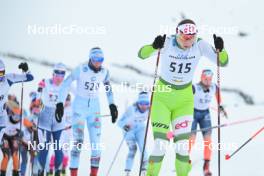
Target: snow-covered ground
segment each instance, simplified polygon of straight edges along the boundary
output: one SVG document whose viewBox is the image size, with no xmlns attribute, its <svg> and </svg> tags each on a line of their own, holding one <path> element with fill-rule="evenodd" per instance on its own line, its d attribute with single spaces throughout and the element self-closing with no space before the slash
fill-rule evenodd
<svg viewBox="0 0 264 176">
<path fill-rule="evenodd" d="M 111 75 L 116 79 L 122 81 L 141 82 L 151 85 L 153 80 L 137 74 L 128 70 L 120 69 L 112 66 L 113 63 L 133 65 L 149 73 L 154 73 L 155 57 L 145 61 L 137 60 L 137 51 L 144 43 L 151 43 L 154 37 L 159 33 L 164 33 L 164 26 L 168 26 L 173 33 L 176 24 L 181 18 L 181 12 L 189 18 L 194 19 L 201 29 L 201 37 L 213 43 L 211 30 L 219 30 L 215 32 L 225 39 L 225 45 L 230 57 L 230 62 L 227 68 L 222 69 L 221 76 L 221 83 L 223 87 L 238 88 L 253 96 L 258 103 L 264 103 L 263 86 L 260 75 L 264 75 L 262 52 L 262 46 L 264 26 L 263 20 L 259 19 L 263 14 L 263 1 L 252 1 L 246 0 L 236 1 L 220 0 L 184 1 L 155 1 L 145 0 L 123 1 L 119 0 L 107 1 L 59 1 L 48 0 L 43 2 L 30 0 L 18 1 L 0 1 L 0 52 L 8 52 L 45 59 L 51 62 L 64 62 L 73 67 L 86 60 L 90 48 L 94 46 L 100 46 L 104 49 L 106 58 L 105 65 L 109 67 Z M 222 175 L 227 176 L 239 175 L 244 176 L 252 175 L 257 176 L 264 175 L 263 165 L 264 161 L 262 147 L 264 134 L 261 134 L 229 161 L 224 161 L 224 154 L 236 149 L 222 151 Z M 105 147 L 102 156 L 100 175 L 105 176 L 117 148 L 122 138 L 121 132 L 116 125 L 112 125 L 109 118 L 104 118 L 103 125 L 102 141 Z M 229 120 L 223 118 L 222 122 L 228 122 L 260 116 L 264 116 L 264 107 L 260 105 L 252 106 L 245 105 L 238 95 L 223 93 L 223 99 L 229 114 Z M 240 145 L 264 124 L 263 120 L 259 121 L 230 127 L 222 128 L 222 142 L 229 144 Z M 28 30 L 29 26 L 48 27 L 56 25 L 68 26 L 89 27 L 89 33 L 85 34 L 74 33 L 70 34 L 30 34 Z M 28 93 L 36 88 L 37 82 L 44 77 L 51 76 L 51 68 L 29 63 L 32 72 L 35 76 L 34 83 L 25 84 L 25 105 L 28 105 Z M 115 90 L 115 100 L 119 107 L 120 115 L 124 112 L 125 106 L 135 100 L 136 93 L 119 92 Z M 174 176 L 174 154 L 173 149 L 169 147 L 160 176 Z M 127 149 L 124 144 L 110 175 L 117 176 L 122 175 Z M 194 165 L 190 176 L 202 176 L 202 152 L 194 150 L 192 154 Z M 89 151 L 82 152 L 80 168 L 81 176 L 86 176 L 89 169 Z M 8 58 L 4 58 L 8 72 L 18 72 L 17 67 L 19 61 Z M 201 70 L 206 67 L 216 68 L 205 59 L 202 59 L 196 73 L 194 82 L 198 81 Z M 217 175 L 217 151 L 214 151 L 212 162 L 212 171 Z M 108 114 L 109 112 L 104 95 L 102 95 L 102 114 Z M 20 96 L 20 85 L 15 85 L 10 92 Z M 239 31 L 245 32 L 249 35 L 241 38 L 237 35 Z M 152 138 L 150 133 L 148 140 L 148 147 L 151 151 Z M 138 163 L 134 164 L 134 175 L 138 173 Z M 216 114 L 212 111 L 213 124 L 216 125 Z M 214 130 L 213 141 L 217 142 L 217 134 Z M 199 135 L 196 142 L 201 141 L 201 135 Z"/>
</svg>

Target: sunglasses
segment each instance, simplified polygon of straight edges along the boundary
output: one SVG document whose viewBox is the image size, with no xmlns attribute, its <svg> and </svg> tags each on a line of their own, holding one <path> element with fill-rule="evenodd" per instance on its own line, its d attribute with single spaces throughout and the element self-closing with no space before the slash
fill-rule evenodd
<svg viewBox="0 0 264 176">
<path fill-rule="evenodd" d="M 60 77 L 64 77 L 65 75 L 65 71 L 58 70 L 54 70 L 54 72 L 55 76 Z"/>
<path fill-rule="evenodd" d="M 93 57 L 91 58 L 92 62 L 98 62 L 102 63 L 104 61 L 104 57 Z"/>
<path fill-rule="evenodd" d="M 183 34 L 181 31 L 179 35 L 181 39 L 185 41 L 192 40 L 197 36 L 194 34 Z"/>
<path fill-rule="evenodd" d="M 205 76 L 213 76 L 213 72 L 209 70 L 205 70 L 205 72 L 204 70 L 202 74 Z"/>
<path fill-rule="evenodd" d="M 54 70 L 54 73 L 60 75 L 65 75 L 65 71 L 59 70 Z"/>
<path fill-rule="evenodd" d="M 141 101 L 137 103 L 140 105 L 145 106 L 149 106 L 150 104 L 150 102 L 148 101 Z"/>
</svg>

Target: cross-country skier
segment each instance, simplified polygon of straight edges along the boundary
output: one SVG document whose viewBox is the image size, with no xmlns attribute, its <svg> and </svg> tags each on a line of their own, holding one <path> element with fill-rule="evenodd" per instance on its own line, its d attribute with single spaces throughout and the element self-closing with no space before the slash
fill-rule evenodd
<svg viewBox="0 0 264 176">
<path fill-rule="evenodd" d="M 71 121 L 72 116 L 71 97 L 71 96 L 69 93 L 66 99 L 64 107 L 65 109 L 63 118 L 65 119 L 65 128 L 62 133 L 60 142 L 62 146 L 66 146 L 63 149 L 63 154 L 62 169 L 61 174 L 62 176 L 66 176 L 66 171 L 68 166 L 69 156 L 69 151 L 71 151 L 67 147 L 71 145 L 70 141 L 72 140 L 72 132 L 71 128 L 72 120 Z M 50 159 L 49 168 L 49 175 L 52 176 L 53 174 L 55 158 L 55 155 L 52 155 Z"/>
<path fill-rule="evenodd" d="M 118 122 L 119 127 L 123 129 L 124 133 L 124 137 L 126 141 L 127 145 L 129 149 L 129 152 L 127 156 L 125 170 L 125 176 L 131 176 L 131 171 L 133 166 L 134 160 L 136 153 L 138 147 L 141 153 L 143 149 L 144 138 L 146 126 L 146 120 L 148 116 L 149 110 L 150 98 L 147 92 L 141 92 L 138 97 L 137 101 L 131 106 L 126 110 L 122 117 Z M 148 164 L 148 159 L 147 152 L 145 152 L 144 157 L 143 172 L 146 172 L 147 162 Z"/>
<path fill-rule="evenodd" d="M 2 140 L 2 144 L 1 148 L 4 155 L 2 160 L 1 163 L 1 176 L 5 176 L 8 164 L 8 162 L 12 157 L 13 165 L 13 171 L 12 175 L 15 176 L 19 176 L 19 169 L 20 165 L 19 160 L 19 148 L 20 142 L 22 138 L 22 129 L 20 125 L 21 125 L 21 110 L 19 104 L 15 97 L 13 100 L 13 96 L 9 96 L 10 99 L 5 103 L 6 107 L 7 116 L 6 125 L 4 129 L 3 128 L 4 134 Z"/>
<path fill-rule="evenodd" d="M 15 145 L 15 143 L 9 142 L 10 140 L 5 138 L 7 132 L 9 128 L 6 124 L 11 124 L 10 121 L 9 117 L 13 117 L 12 116 L 8 116 L 7 112 L 7 108 L 8 92 L 10 88 L 13 84 L 24 82 L 32 81 L 33 79 L 33 75 L 28 72 L 28 67 L 27 63 L 20 63 L 18 67 L 18 68 L 22 70 L 25 74 L 19 74 L 11 73 L 5 74 L 5 66 L 2 60 L 0 58 L 0 137 L 1 149 L 3 153 L 3 157 L 0 170 L 1 170 L 1 176 L 5 176 L 6 175 L 6 171 L 8 159 L 11 155 L 12 154 L 13 159 L 18 162 L 16 164 L 13 168 L 13 175 L 18 175 L 18 171 L 19 167 L 18 161 L 16 159 L 16 157 L 18 153 L 18 145 Z M 9 111 L 11 115 L 12 113 L 17 117 L 18 117 L 17 113 L 16 116 L 13 111 Z M 10 154 L 10 147 L 14 148 L 13 149 Z M 17 120 L 20 121 L 20 118 Z M 2 137 L 4 138 L 2 141 Z"/>
<path fill-rule="evenodd" d="M 210 69 L 206 69 L 202 71 L 201 77 L 201 81 L 198 83 L 193 85 L 194 101 L 194 119 L 192 123 L 192 129 L 193 131 L 197 130 L 197 126 L 199 123 L 200 128 L 203 129 L 209 128 L 213 125 L 211 125 L 210 108 L 210 103 L 213 97 L 215 96 L 217 101 L 218 101 L 218 96 L 217 85 L 214 83 L 212 83 L 213 73 Z M 209 166 L 211 158 L 211 153 L 212 143 L 211 136 L 212 130 L 205 130 L 207 131 L 202 131 L 204 142 L 204 164 L 203 168 L 204 174 L 206 176 L 211 176 L 212 174 L 210 171 Z M 194 131 L 191 135 L 190 140 L 190 151 L 192 146 L 193 146 L 195 142 L 196 134 Z M 228 115 L 221 104 L 220 107 L 221 112 L 226 116 Z M 219 99 L 219 103 L 220 105 L 220 100 Z"/>
<path fill-rule="evenodd" d="M 112 123 L 116 123 L 115 122 L 118 116 L 117 106 L 114 103 L 113 99 L 113 95 L 110 84 L 110 80 L 109 71 L 102 66 L 104 59 L 103 51 L 97 47 L 91 49 L 89 56 L 89 61 L 77 67 L 66 79 L 63 83 L 62 88 L 60 91 L 59 102 L 61 102 L 57 104 L 56 115 L 58 119 L 62 119 L 64 108 L 63 103 L 65 99 L 67 94 L 67 90 L 70 86 L 73 81 L 77 81 L 77 86 L 76 91 L 75 98 L 72 105 L 73 111 L 72 125 L 74 145 L 71 153 L 70 168 L 71 172 L 71 176 L 77 176 L 78 168 L 79 167 L 80 147 L 83 142 L 84 138 L 84 128 L 86 123 L 88 128 L 90 140 L 91 150 L 91 158 L 90 156 L 91 165 L 90 176 L 97 176 L 100 161 L 101 153 L 101 146 L 100 142 L 101 130 L 100 104 L 99 100 L 100 84 L 103 83 L 105 87 L 110 110 L 112 118 Z"/>
<path fill-rule="evenodd" d="M 40 114 L 38 120 L 38 129 L 39 142 L 44 145 L 45 145 L 44 150 L 39 150 L 38 160 L 41 167 L 39 173 L 40 176 L 43 176 L 45 171 L 45 167 L 47 159 L 48 151 L 51 146 L 50 145 L 51 141 L 55 146 L 54 150 L 55 154 L 55 176 L 59 176 L 61 172 L 61 166 L 63 158 L 63 154 L 62 150 L 60 146 L 60 140 L 61 134 L 65 126 L 64 121 L 58 122 L 55 117 L 55 113 L 56 105 L 58 101 L 59 92 L 66 73 L 66 66 L 61 63 L 57 63 L 53 69 L 52 78 L 48 79 L 43 79 L 39 84 L 38 92 L 41 94 L 41 100 L 43 104 L 43 109 Z"/>
<path fill-rule="evenodd" d="M 20 108 L 18 103 L 14 101 L 10 100 L 9 99 L 6 103 L 6 108 L 8 120 L 7 118 L 6 122 L 6 126 L 4 130 L 4 134 L 2 140 L 2 144 L 1 148 L 4 156 L 3 157 L 1 163 L 1 176 L 5 176 L 8 164 L 8 160 L 9 161 L 11 157 L 13 161 L 13 171 L 12 175 L 15 176 L 19 176 L 19 165 L 20 167 L 18 155 L 19 156 L 18 150 L 19 146 L 19 140 L 21 132 L 20 129 Z"/>
<path fill-rule="evenodd" d="M 35 92 L 31 92 L 30 95 L 30 106 L 29 108 L 30 112 L 29 116 L 25 116 L 23 120 L 23 125 L 24 127 L 23 132 L 22 145 L 20 145 L 21 158 L 22 160 L 20 168 L 20 172 L 21 176 L 25 176 L 26 174 L 27 164 L 29 160 L 28 159 L 29 153 L 31 158 L 30 162 L 33 170 L 34 165 L 34 161 L 36 165 L 35 150 L 35 149 L 30 147 L 31 145 L 29 144 L 33 144 L 33 146 L 35 141 L 37 145 L 38 138 L 37 140 L 37 123 L 38 117 L 42 107 L 41 101 L 38 99 L 37 98 L 37 93 Z M 34 174 L 35 173 L 31 174 L 34 175 Z"/>
<path fill-rule="evenodd" d="M 26 74 L 20 74 L 10 73 L 6 74 L 5 71 L 5 66 L 2 60 L 0 58 L 0 132 L 5 127 L 5 123 L 6 115 L 5 106 L 4 106 L 7 99 L 8 92 L 10 88 L 13 84 L 24 82 L 32 81 L 33 79 L 33 75 L 28 72 L 28 67 L 27 63 L 20 63 L 18 67 Z"/>
<path fill-rule="evenodd" d="M 217 55 L 216 51 L 212 46 L 202 39 L 197 37 L 197 28 L 195 23 L 189 19 L 185 19 L 178 24 L 176 30 L 176 34 L 169 37 L 163 36 L 157 36 L 152 44 L 143 46 L 139 52 L 139 56 L 141 59 L 145 59 L 153 55 L 159 50 L 161 50 L 160 65 L 161 63 L 159 78 L 156 84 L 157 89 L 155 89 L 151 110 L 151 118 L 154 137 L 154 149 L 149 159 L 149 163 L 147 173 L 148 176 L 155 176 L 159 175 L 161 166 L 166 150 L 166 146 L 169 142 L 167 135 L 170 129 L 170 125 L 172 125 L 174 136 L 176 158 L 175 164 L 177 176 L 187 176 L 192 167 L 189 161 L 188 147 L 182 147 L 188 145 L 189 135 L 185 134 L 191 131 L 191 123 L 193 119 L 193 111 L 194 105 L 192 87 L 192 81 L 195 69 L 197 66 L 199 61 L 202 56 L 209 58 L 212 62 L 217 63 Z M 222 38 L 214 36 L 214 40 L 215 48 L 220 51 L 219 56 L 221 66 L 225 66 L 228 61 L 228 57 L 227 53 L 224 49 L 224 43 Z M 167 89 L 168 85 L 170 88 L 169 92 Z"/>
</svg>

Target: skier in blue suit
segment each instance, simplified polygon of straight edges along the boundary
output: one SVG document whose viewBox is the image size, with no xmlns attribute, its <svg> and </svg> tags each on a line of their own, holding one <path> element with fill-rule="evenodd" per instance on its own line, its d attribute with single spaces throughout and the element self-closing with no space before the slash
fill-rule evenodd
<svg viewBox="0 0 264 176">
<path fill-rule="evenodd" d="M 123 129 L 124 137 L 126 141 L 129 151 L 127 156 L 125 170 L 125 174 L 126 176 L 130 176 L 133 164 L 137 149 L 137 145 L 139 149 L 141 153 L 142 152 L 144 143 L 144 139 L 146 127 L 146 120 L 148 116 L 150 103 L 149 96 L 147 92 L 141 92 L 138 97 L 137 101 L 131 106 L 128 108 L 122 117 L 118 122 L 118 126 Z M 146 171 L 147 164 L 148 162 L 148 157 L 146 151 L 144 154 L 143 164 L 142 171 L 143 176 Z"/>
<path fill-rule="evenodd" d="M 102 66 L 104 59 L 103 51 L 97 47 L 91 49 L 89 56 L 89 61 L 85 63 L 80 65 L 75 69 L 72 72 L 66 79 L 63 83 L 62 87 L 60 91 L 59 99 L 56 110 L 56 117 L 59 122 L 63 116 L 64 110 L 64 106 L 62 102 L 64 102 L 71 84 L 73 81 L 77 81 L 77 86 L 75 94 L 75 98 L 72 105 L 73 111 L 72 125 L 74 145 L 71 152 L 70 168 L 71 172 L 71 176 L 77 176 L 79 163 L 80 153 L 80 147 L 83 143 L 84 137 L 84 132 L 85 122 L 87 125 L 90 139 L 91 151 L 90 163 L 91 162 L 90 176 L 97 176 L 98 172 L 100 159 L 101 155 L 100 138 L 101 134 L 101 126 L 100 105 L 99 98 L 100 88 L 100 84 L 103 83 L 105 88 L 104 90 L 106 93 L 107 97 L 112 118 L 112 123 L 115 123 L 118 115 L 117 107 L 114 103 L 113 99 L 113 95 L 110 84 L 110 80 L 109 71 Z"/>
</svg>

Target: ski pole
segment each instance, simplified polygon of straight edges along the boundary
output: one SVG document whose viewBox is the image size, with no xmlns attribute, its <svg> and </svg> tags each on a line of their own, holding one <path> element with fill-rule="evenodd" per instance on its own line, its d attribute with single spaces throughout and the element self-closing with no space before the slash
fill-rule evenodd
<svg viewBox="0 0 264 176">
<path fill-rule="evenodd" d="M 109 176 L 111 170 L 115 161 L 117 158 L 117 156 L 125 140 L 125 138 L 127 134 L 127 132 L 126 132 L 121 142 L 120 143 L 118 148 L 111 163 L 106 175 L 107 176 Z"/>
<path fill-rule="evenodd" d="M 72 128 L 72 125 L 68 126 L 66 126 L 63 130 L 62 128 L 63 132 L 65 130 L 67 130 Z"/>
<path fill-rule="evenodd" d="M 217 59 L 217 113 L 218 123 L 217 123 L 219 127 L 221 125 L 220 110 L 220 89 L 221 91 L 220 86 L 220 63 L 219 54 L 220 50 L 218 49 L 216 49 Z M 221 145 L 220 147 L 221 141 L 221 129 L 222 128 L 218 127 L 218 176 L 222 175 L 221 174 Z M 216 40 L 216 36 L 215 34 L 213 35 L 214 41 Z"/>
<path fill-rule="evenodd" d="M 20 108 L 20 120 L 19 133 L 19 137 L 21 140 L 22 136 L 21 135 L 22 131 L 23 115 L 23 103 L 24 87 L 24 81 L 22 78 L 21 87 L 21 93 Z M 20 163 L 20 156 L 21 148 L 19 145 L 18 158 L 18 163 Z M 22 70 L 22 74 L 24 73 Z"/>
<path fill-rule="evenodd" d="M 37 159 L 38 151 L 36 147 L 35 151 L 33 147 L 33 150 L 32 148 L 33 152 L 31 160 L 31 176 L 36 176 L 38 173 L 38 165 L 37 167 L 38 157 Z M 33 137 L 32 135 L 33 142 L 37 144 L 37 145 L 39 144 L 38 133 L 38 127 L 35 132 L 34 130 L 32 133 Z M 37 123 L 38 125 L 38 121 L 37 119 Z"/>
<path fill-rule="evenodd" d="M 141 155 L 140 165 L 139 172 L 139 176 L 141 175 L 142 168 L 144 156 L 145 150 L 147 139 L 147 135 L 149 126 L 150 116 L 152 104 L 153 99 L 154 89 L 156 81 L 158 69 L 160 56 L 160 50 L 159 48 L 156 62 L 155 71 L 155 75 L 152 87 L 151 96 L 150 102 L 150 106 L 149 110 L 148 115 L 146 126 L 144 139 L 143 148 Z"/>
<path fill-rule="evenodd" d="M 238 152 L 246 145 L 251 141 L 259 134 L 264 130 L 264 127 L 263 127 L 260 129 L 255 133 L 254 134 L 253 136 L 252 136 L 245 142 L 236 150 L 231 154 L 230 155 L 228 154 L 225 155 L 225 159 L 228 160 L 230 159 Z"/>
<path fill-rule="evenodd" d="M 96 113 L 95 116 L 98 117 L 111 117 L 111 115 L 109 114 L 103 114 L 103 115 L 99 113 Z"/>
<path fill-rule="evenodd" d="M 37 147 L 35 151 L 33 151 L 32 159 L 31 172 L 31 176 L 32 176 L 38 175 L 39 170 L 38 165 L 38 150 Z M 39 127 L 38 129 L 39 125 L 39 114 L 37 117 L 36 127 L 36 131 L 33 131 L 32 136 L 33 134 L 33 141 L 36 142 L 37 146 L 39 143 L 39 134 L 38 136 L 39 129 L 38 131 Z M 39 97 L 42 97 L 42 90 L 41 92 L 37 92 L 40 93 Z M 41 112 L 43 109 L 43 104 L 41 107 Z"/>
<path fill-rule="evenodd" d="M 100 115 L 96 117 L 110 117 L 112 115 L 104 114 L 106 115 Z"/>
<path fill-rule="evenodd" d="M 127 132 L 126 132 L 121 142 L 115 155 L 113 161 L 112 161 L 107 173 L 107 176 L 109 175 L 113 165 L 116 159 L 119 152 L 124 141 L 127 134 Z M 106 117 L 108 116 L 112 116 L 110 115 L 101 115 Z M 126 101 L 126 107 L 125 105 L 126 109 L 128 105 Z"/>
<path fill-rule="evenodd" d="M 244 120 L 235 121 L 230 123 L 226 123 L 219 125 L 214 126 L 206 128 L 198 129 L 200 130 L 194 130 L 186 133 L 182 133 L 188 135 L 192 133 L 194 133 L 206 131 L 210 130 L 215 129 L 226 127 L 242 124 L 255 121 L 262 120 L 264 119 L 264 116 L 258 116 L 260 117 L 246 119 Z M 170 139 L 174 137 L 174 135 L 172 131 L 171 131 L 167 133 L 167 138 Z"/>
</svg>

